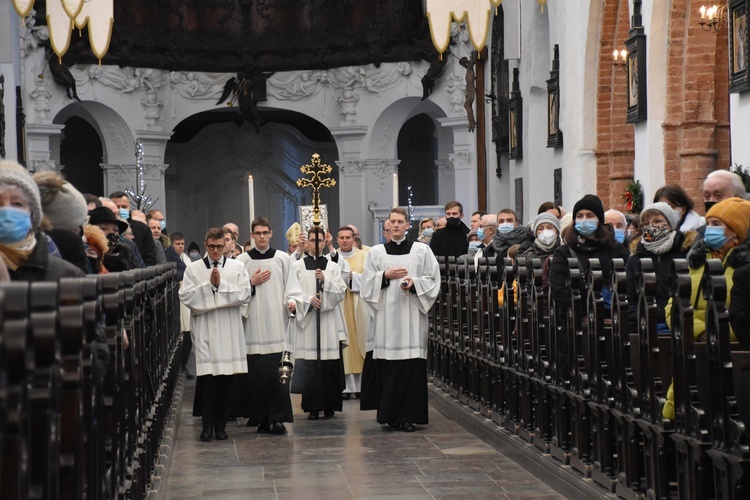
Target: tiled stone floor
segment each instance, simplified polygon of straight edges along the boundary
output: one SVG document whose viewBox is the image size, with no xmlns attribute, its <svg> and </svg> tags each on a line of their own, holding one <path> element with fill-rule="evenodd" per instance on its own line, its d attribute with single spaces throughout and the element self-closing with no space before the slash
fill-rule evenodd
<svg viewBox="0 0 750 500">
<path fill-rule="evenodd" d="M 171 499 L 201 498 L 222 499 L 373 499 L 377 498 L 422 499 L 476 498 L 491 499 L 564 499 L 547 485 L 431 407 L 429 424 L 410 434 L 385 429 L 375 422 L 375 411 L 360 412 L 358 400 L 345 401 L 343 412 L 328 420 L 308 421 L 299 407 L 299 399 L 294 395 L 295 423 L 287 424 L 288 434 L 284 436 L 258 435 L 253 428 L 246 428 L 244 418 L 228 426 L 229 441 L 203 443 L 198 440 L 201 429 L 200 419 L 191 416 L 194 383 L 191 379 L 186 385 L 167 483 L 161 497 Z"/>
</svg>

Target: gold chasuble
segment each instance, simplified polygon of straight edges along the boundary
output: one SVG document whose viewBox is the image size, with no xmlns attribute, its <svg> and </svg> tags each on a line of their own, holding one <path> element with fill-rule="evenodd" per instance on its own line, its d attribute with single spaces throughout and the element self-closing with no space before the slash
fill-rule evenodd
<svg viewBox="0 0 750 500">
<path fill-rule="evenodd" d="M 344 370 L 345 374 L 358 374 L 362 372 L 366 350 L 367 329 L 366 310 L 359 294 L 359 287 L 360 281 L 359 276 L 353 277 L 347 284 L 347 290 L 342 303 L 349 341 L 348 345 L 343 351 Z M 344 257 L 353 273 L 362 274 L 367 253 L 358 249 L 354 248 L 352 257 Z"/>
</svg>

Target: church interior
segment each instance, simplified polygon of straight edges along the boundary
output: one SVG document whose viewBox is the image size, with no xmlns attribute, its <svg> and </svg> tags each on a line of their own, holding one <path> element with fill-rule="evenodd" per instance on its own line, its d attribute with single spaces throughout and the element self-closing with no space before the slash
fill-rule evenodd
<svg viewBox="0 0 750 500">
<path fill-rule="evenodd" d="M 118 190 L 132 194 L 138 209 L 163 211 L 168 228 L 201 245 L 206 229 L 231 222 L 239 226 L 239 245 L 251 238 L 251 222 L 260 215 L 272 221 L 272 247 L 287 250 L 286 231 L 314 201 L 311 190 L 299 187 L 300 170 L 318 153 L 336 184 L 320 191 L 328 229 L 354 224 L 365 246 L 383 243 L 384 224 L 393 206 L 406 208 L 413 238 L 420 219 L 444 216 L 446 202 L 459 200 L 467 226 L 472 213 L 512 209 L 521 223 L 531 222 L 544 201 L 569 210 L 586 194 L 597 194 L 605 208 L 629 212 L 634 186 L 647 201 L 664 184 L 679 184 L 704 216 L 702 182 L 713 170 L 731 170 L 750 182 L 750 92 L 749 0 L 720 0 L 716 7 L 692 0 L 294 0 L 3 0 L 0 4 L 0 158 L 15 159 L 31 172 L 56 171 L 81 192 L 105 197 Z M 582 378 L 563 386 L 547 375 L 551 323 L 537 316 L 534 286 L 542 267 L 501 264 L 452 273 L 446 259 L 439 300 L 430 312 L 429 427 L 410 435 L 384 431 L 351 399 L 335 419 L 309 423 L 297 409 L 287 436 L 263 436 L 230 421 L 230 441 L 210 447 L 197 441 L 191 413 L 194 386 L 173 360 L 178 344 L 173 307 L 179 308 L 172 270 L 164 268 L 69 291 L 80 310 L 77 329 L 86 333 L 90 314 L 104 314 L 120 365 L 111 384 L 118 389 L 98 400 L 96 384 L 84 382 L 87 364 L 58 345 L 53 380 L 63 391 L 56 416 L 35 412 L 33 383 L 16 394 L 24 370 L 13 359 L 25 350 L 9 341 L 18 305 L 0 305 L 0 490 L 2 498 L 319 498 L 337 494 L 353 498 L 628 498 L 743 498 L 750 484 L 750 454 L 743 420 L 750 412 L 729 390 L 705 401 L 703 383 L 660 370 L 659 361 L 687 371 L 697 363 L 676 337 L 619 335 L 616 317 L 604 326 L 612 337 L 579 345 Z M 749 402 L 750 357 L 731 356 L 723 297 L 714 298 L 716 341 L 698 354 L 714 387 L 725 382 Z M 66 402 L 91 406 L 76 417 L 76 426 L 100 406 L 137 416 L 126 425 L 109 421 L 76 435 L 86 446 L 51 438 L 40 445 L 32 434 L 67 435 Z M 672 424 L 658 417 L 671 379 L 686 405 Z M 135 343 L 138 355 L 124 354 L 119 331 L 132 329 L 145 339 L 154 331 L 164 332 L 164 341 Z M 517 303 L 496 304 L 503 283 L 517 282 L 530 288 Z M 593 297 L 579 296 L 570 317 L 584 318 L 599 306 Z M 35 288 L 6 289 L 4 297 L 24 295 L 23 307 L 33 310 Z M 160 308 L 152 327 L 139 324 L 158 290 Z M 644 280 L 637 308 L 648 309 L 650 288 Z M 631 349 L 633 362 L 617 363 L 618 349 Z M 676 301 L 685 275 L 676 270 L 673 293 Z M 35 417 L 15 427 L 24 411 Z M 60 463 L 41 465 L 48 455 Z M 136 410 L 148 402 L 149 414 Z"/>
</svg>

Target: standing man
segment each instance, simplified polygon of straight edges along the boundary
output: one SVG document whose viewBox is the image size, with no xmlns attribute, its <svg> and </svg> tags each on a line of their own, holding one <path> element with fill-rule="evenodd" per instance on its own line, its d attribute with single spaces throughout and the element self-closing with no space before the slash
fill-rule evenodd
<svg viewBox="0 0 750 500">
<path fill-rule="evenodd" d="M 148 226 L 154 239 L 155 246 L 157 257 L 157 264 L 161 264 L 166 263 L 165 251 L 161 240 L 162 234 L 162 230 L 159 221 L 155 219 L 148 220 Z"/>
<path fill-rule="evenodd" d="M 119 217 L 127 221 L 134 235 L 134 241 L 143 260 L 146 266 L 151 266 L 157 264 L 157 250 L 151 232 L 146 224 L 133 219 L 130 214 L 130 203 L 127 194 L 122 191 L 114 191 L 109 196 L 110 200 L 117 206 L 119 213 Z"/>
<path fill-rule="evenodd" d="M 295 373 L 291 392 L 301 394 L 302 411 L 309 412 L 308 419 L 317 420 L 322 410 L 324 418 L 332 417 L 335 411 L 342 411 L 342 392 L 344 388 L 343 364 L 340 355 L 341 342 L 346 343 L 346 330 L 339 304 L 343 299 L 346 287 L 341 277 L 341 267 L 321 254 L 325 246 L 325 232 L 319 228 L 312 228 L 308 233 L 309 246 L 315 249 L 317 231 L 318 258 L 316 262 L 315 251 L 292 263 L 285 294 L 287 307 L 296 314 L 294 322 L 295 327 L 293 352 L 295 360 Z M 316 319 L 314 319 L 320 310 L 320 334 L 318 343 Z M 320 286 L 320 297 L 316 297 L 316 290 Z"/>
<path fill-rule="evenodd" d="M 202 416 L 203 429 L 200 437 L 200 441 L 210 441 L 214 435 L 217 440 L 225 440 L 229 437 L 225 431 L 230 398 L 232 394 L 232 374 L 247 373 L 246 350 L 241 308 L 250 298 L 251 290 L 249 277 L 243 264 L 224 257 L 224 234 L 221 228 L 211 228 L 206 233 L 204 244 L 207 256 L 190 264 L 186 270 L 179 292 L 180 299 L 191 311 L 191 335 L 195 351 L 197 380 L 193 416 Z"/>
<path fill-rule="evenodd" d="M 428 312 L 438 297 L 440 275 L 437 261 L 428 245 L 407 240 L 405 236 L 408 226 L 406 210 L 396 206 L 390 213 L 391 242 L 373 247 L 366 260 L 362 280 L 361 296 L 368 306 L 372 318 L 367 343 L 368 356 L 364 368 L 363 379 L 367 380 L 371 369 L 375 374 L 376 382 L 364 388 L 363 400 L 377 402 L 377 422 L 409 433 L 416 430 L 415 424 L 428 424 L 427 389 L 427 350 Z"/>
<path fill-rule="evenodd" d="M 494 214 L 486 214 L 482 216 L 479 228 L 477 230 L 477 235 L 480 240 L 480 245 L 478 250 L 474 257 L 475 271 L 478 266 L 478 260 L 483 257 L 490 258 L 495 256 L 495 250 L 492 243 L 497 227 L 497 216 Z"/>
<path fill-rule="evenodd" d="M 284 301 L 284 293 L 292 259 L 285 253 L 272 248 L 270 244 L 273 233 L 268 219 L 262 216 L 254 219 L 251 224 L 251 235 L 255 247 L 238 257 L 236 261 L 243 264 L 250 278 L 251 296 L 244 324 L 248 366 L 247 389 L 238 393 L 240 404 L 246 403 L 240 414 L 249 417 L 247 426 L 257 426 L 257 433 L 285 434 L 286 430 L 283 422 L 294 422 L 288 387 L 279 381 L 278 367 L 284 348 L 289 317 Z"/>
<path fill-rule="evenodd" d="M 451 201 L 445 204 L 446 227 L 443 229 L 434 233 L 430 243 L 430 247 L 435 256 L 453 256 L 458 257 L 462 255 L 467 254 L 469 246 L 467 236 L 470 230 L 461 220 L 463 217 L 463 206 L 457 201 Z"/>
<path fill-rule="evenodd" d="M 167 262 L 175 262 L 177 265 L 177 281 L 182 282 L 186 268 L 192 262 L 185 252 L 185 238 L 183 234 L 179 232 L 173 232 L 171 240 L 172 245 L 165 251 L 165 255 Z M 190 354 L 192 350 L 192 341 L 190 337 L 190 310 L 182 303 L 180 303 L 180 321 L 182 338 L 181 353 L 181 366 L 186 372 L 188 378 L 194 378 L 194 374 L 187 367 Z"/>
<path fill-rule="evenodd" d="M 477 230 L 481 224 L 481 218 L 487 213 L 483 211 L 475 211 L 474 213 L 473 211 L 470 221 L 470 230 Z"/>
<path fill-rule="evenodd" d="M 361 376 L 364 362 L 366 343 L 366 314 L 363 303 L 360 298 L 361 279 L 367 252 L 358 249 L 354 244 L 354 232 L 350 226 L 344 226 L 337 230 L 338 258 L 347 262 L 349 269 L 348 276 L 344 276 L 347 288 L 343 302 L 343 311 L 347 329 L 348 339 L 348 345 L 343 351 L 344 369 L 346 386 L 344 390 L 343 399 L 348 400 L 353 395 L 359 397 L 361 390 Z"/>
</svg>

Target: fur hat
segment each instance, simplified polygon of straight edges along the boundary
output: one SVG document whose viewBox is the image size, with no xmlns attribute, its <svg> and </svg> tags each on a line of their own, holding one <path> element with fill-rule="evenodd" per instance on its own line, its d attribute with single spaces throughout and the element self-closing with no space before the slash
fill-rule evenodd
<svg viewBox="0 0 750 500">
<path fill-rule="evenodd" d="M 603 225 L 605 222 L 603 205 L 601 199 L 592 194 L 587 194 L 574 205 L 572 218 L 575 220 L 577 214 L 580 210 L 585 209 L 589 210 L 595 214 L 599 221 L 599 225 Z"/>
<path fill-rule="evenodd" d="M 108 241 L 106 236 L 98 226 L 88 224 L 83 226 L 85 242 L 98 253 L 100 260 L 109 250 Z"/>
<path fill-rule="evenodd" d="M 673 231 L 677 230 L 678 219 L 673 209 L 667 203 L 663 202 L 655 202 L 644 207 L 641 213 L 641 222 L 643 222 L 643 214 L 649 211 L 657 211 L 661 213 L 667 220 L 670 226 Z"/>
<path fill-rule="evenodd" d="M 67 230 L 71 231 L 85 224 L 88 211 L 86 202 L 82 194 L 59 174 L 51 170 L 38 172 L 32 176 L 39 189 L 43 211 L 44 215 L 54 228 Z"/>
<path fill-rule="evenodd" d="M 0 160 L 0 189 L 7 187 L 11 187 L 19 189 L 25 196 L 27 200 L 31 214 L 32 228 L 33 232 L 39 227 L 42 217 L 42 211 L 39 190 L 29 171 L 16 162 L 11 160 Z"/>
<path fill-rule="evenodd" d="M 747 238 L 750 227 L 750 201 L 743 200 L 739 198 L 733 197 L 720 202 L 713 206 L 706 215 L 706 219 L 713 217 L 719 219 L 737 235 L 738 241 L 743 241 Z"/>
<path fill-rule="evenodd" d="M 537 215 L 534 220 L 532 226 L 534 236 L 537 234 L 537 230 L 540 224 L 544 223 L 548 223 L 553 225 L 560 235 L 560 223 L 559 219 L 552 214 L 547 212 L 542 213 Z"/>
</svg>

